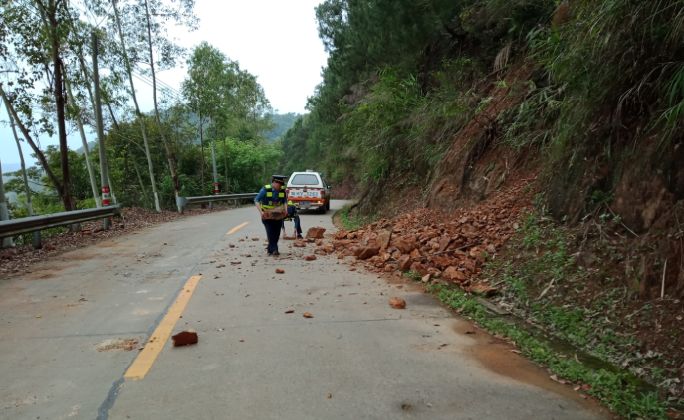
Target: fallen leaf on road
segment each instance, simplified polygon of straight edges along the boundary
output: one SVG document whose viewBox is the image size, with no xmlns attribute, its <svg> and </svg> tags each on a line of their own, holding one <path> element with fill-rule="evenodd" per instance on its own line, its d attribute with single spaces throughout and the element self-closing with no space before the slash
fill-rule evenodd
<svg viewBox="0 0 684 420">
<path fill-rule="evenodd" d="M 332 393 L 328 393 L 327 398 L 330 399 L 332 398 Z"/>
<path fill-rule="evenodd" d="M 303 315 L 304 318 L 312 318 L 315 316 L 309 312 L 304 312 Z"/>
<path fill-rule="evenodd" d="M 224 264 L 220 264 L 215 267 L 217 268 L 222 268 L 227 266 Z"/>
<path fill-rule="evenodd" d="M 304 260 L 308 261 L 312 261 L 317 259 L 316 255 L 306 255 L 305 257 L 304 255 Z"/>
<path fill-rule="evenodd" d="M 235 248 L 235 245 L 233 244 L 229 244 L 229 248 Z"/>
<path fill-rule="evenodd" d="M 291 310 L 287 310 L 286 309 L 285 314 L 291 314 L 295 312 L 295 310 L 293 309 L 289 309 Z"/>
<path fill-rule="evenodd" d="M 274 271 L 278 274 L 284 274 L 285 272 L 285 270 L 281 268 L 278 268 Z"/>
<path fill-rule="evenodd" d="M 393 297 L 389 299 L 389 304 L 392 308 L 397 309 L 405 309 L 406 305 L 406 303 L 404 299 L 396 297 Z"/>
<path fill-rule="evenodd" d="M 241 261 L 233 261 L 232 260 L 231 265 L 238 265 L 242 263 Z"/>
</svg>

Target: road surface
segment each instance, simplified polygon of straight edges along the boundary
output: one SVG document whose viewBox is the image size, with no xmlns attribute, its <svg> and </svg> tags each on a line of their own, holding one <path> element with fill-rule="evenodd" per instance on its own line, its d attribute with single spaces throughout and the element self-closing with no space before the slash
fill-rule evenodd
<svg viewBox="0 0 684 420">
<path fill-rule="evenodd" d="M 1 357 L 0 418 L 7 419 L 561 419 L 593 419 L 607 416 L 599 407 L 578 397 L 571 389 L 550 380 L 547 373 L 510 351 L 510 347 L 460 319 L 411 284 L 392 284 L 369 273 L 348 270 L 346 263 L 332 255 L 305 262 L 302 256 L 314 253 L 314 246 L 293 249 L 291 241 L 281 241 L 279 258 L 265 256 L 265 233 L 254 208 L 250 207 L 182 219 L 54 257 L 23 275 L 0 281 L 0 351 Z M 198 332 L 199 344 L 174 348 L 166 335 L 187 329 Z M 330 215 L 303 214 L 303 228 L 319 225 L 333 231 Z M 407 302 L 406 310 L 394 310 L 386 303 L 391 296 L 403 297 Z M 343 203 L 333 201 L 333 210 Z"/>
</svg>

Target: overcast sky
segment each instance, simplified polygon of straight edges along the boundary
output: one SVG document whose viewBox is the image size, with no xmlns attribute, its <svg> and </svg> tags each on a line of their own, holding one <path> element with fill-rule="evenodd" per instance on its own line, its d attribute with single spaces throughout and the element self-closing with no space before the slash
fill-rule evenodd
<svg viewBox="0 0 684 420">
<path fill-rule="evenodd" d="M 314 8 L 323 0 L 196 0 L 195 11 L 200 20 L 198 30 L 192 32 L 179 28 L 172 28 L 170 32 L 179 44 L 190 49 L 205 40 L 223 52 L 229 58 L 240 63 L 241 68 L 256 75 L 274 109 L 281 113 L 289 112 L 304 113 L 307 99 L 321 81 L 321 71 L 326 62 L 327 56 L 318 35 Z M 10 130 L 6 127 L 7 117 L 3 106 L 0 115 L 0 158 L 4 171 L 20 160 Z M 184 59 L 180 68 L 159 73 L 159 79 L 179 91 L 186 72 Z M 152 110 L 151 89 L 139 80 L 134 79 L 143 110 Z M 80 147 L 80 139 L 75 131 L 69 138 L 69 148 L 76 149 Z M 42 147 L 59 142 L 54 138 L 41 138 Z M 28 160 L 30 153 L 28 145 L 24 143 L 24 154 Z"/>
</svg>

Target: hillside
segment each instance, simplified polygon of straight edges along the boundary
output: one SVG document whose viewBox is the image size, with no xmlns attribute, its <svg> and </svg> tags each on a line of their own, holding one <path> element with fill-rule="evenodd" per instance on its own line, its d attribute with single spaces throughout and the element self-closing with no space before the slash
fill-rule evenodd
<svg viewBox="0 0 684 420">
<path fill-rule="evenodd" d="M 312 100 L 311 114 L 298 120 L 284 138 L 285 167 L 318 165 L 338 184 L 353 184 L 359 191 L 357 204 L 344 216 L 350 221 L 376 221 L 351 236 L 361 240 L 354 252 L 377 241 L 382 231 L 405 236 L 410 226 L 423 227 L 410 234 L 420 243 L 404 262 L 402 252 L 387 252 L 369 266 L 424 277 L 469 291 L 472 284 L 493 286 L 498 303 L 554 336 L 657 385 L 661 401 L 672 406 L 684 397 L 684 344 L 681 326 L 684 291 L 684 248 L 682 241 L 684 170 L 680 164 L 684 147 L 684 1 L 644 2 L 634 0 L 568 1 L 515 1 L 397 2 L 373 1 L 370 8 L 351 2 L 328 0 L 318 8 L 320 35 L 331 54 L 323 83 Z M 646 408 L 640 396 L 628 404 L 587 376 L 568 379 L 588 386 L 615 411 L 625 416 L 662 417 L 666 411 Z M 508 207 L 497 207 L 498 197 L 512 188 L 527 201 L 514 207 L 527 209 L 509 223 L 516 228 L 497 239 L 487 221 L 509 212 Z M 429 242 L 434 232 L 467 239 L 452 247 Z M 470 218 L 468 236 L 449 227 L 466 212 L 486 218 Z M 462 253 L 477 255 L 490 244 L 494 247 L 471 269 L 459 258 Z M 435 250 L 449 260 L 433 260 Z"/>
</svg>

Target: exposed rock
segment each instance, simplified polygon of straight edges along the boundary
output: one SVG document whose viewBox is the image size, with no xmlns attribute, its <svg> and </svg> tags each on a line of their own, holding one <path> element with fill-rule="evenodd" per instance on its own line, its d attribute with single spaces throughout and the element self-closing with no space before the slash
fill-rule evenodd
<svg viewBox="0 0 684 420">
<path fill-rule="evenodd" d="M 376 241 L 381 250 L 384 250 L 389 246 L 392 234 L 392 230 L 382 230 L 378 235 Z"/>
<path fill-rule="evenodd" d="M 321 239 L 324 237 L 324 233 L 326 229 L 322 227 L 312 227 L 308 229 L 306 236 L 307 239 Z"/>
<path fill-rule="evenodd" d="M 452 266 L 450 266 L 442 273 L 442 277 L 448 280 L 456 282 L 462 282 L 466 280 L 466 275 L 456 267 Z"/>
<path fill-rule="evenodd" d="M 363 260 L 370 258 L 377 255 L 379 253 L 380 249 L 379 247 L 375 246 L 367 246 L 363 248 L 362 248 L 359 253 L 357 257 L 358 259 Z"/>
<path fill-rule="evenodd" d="M 173 336 L 172 337 L 174 347 L 184 346 L 188 345 L 197 344 L 198 342 L 198 336 L 196 332 L 188 330 L 190 331 L 183 331 Z"/>
<path fill-rule="evenodd" d="M 411 265 L 411 259 L 409 255 L 402 255 L 399 259 L 399 268 L 400 270 L 405 271 L 409 269 Z"/>
<path fill-rule="evenodd" d="M 397 297 L 393 297 L 389 299 L 389 304 L 392 308 L 397 309 L 405 309 L 406 305 L 406 303 L 404 299 Z"/>
</svg>

